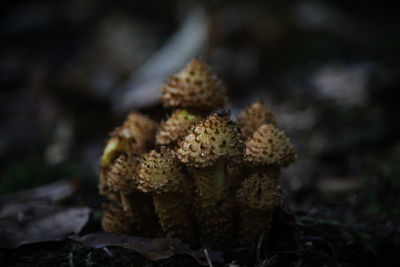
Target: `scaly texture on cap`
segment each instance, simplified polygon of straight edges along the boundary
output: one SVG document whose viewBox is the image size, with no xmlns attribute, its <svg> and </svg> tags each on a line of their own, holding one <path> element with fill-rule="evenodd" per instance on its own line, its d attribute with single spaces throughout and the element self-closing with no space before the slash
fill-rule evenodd
<svg viewBox="0 0 400 267">
<path fill-rule="evenodd" d="M 127 213 L 123 211 L 122 206 L 114 202 L 103 206 L 102 227 L 105 232 L 116 233 L 123 234 L 121 233 L 127 234 L 131 233 L 134 228 L 133 223 L 130 217 Z"/>
<path fill-rule="evenodd" d="M 261 210 L 261 211 L 274 209 L 280 203 L 281 193 L 278 187 L 278 177 L 272 172 L 268 174 L 262 173 L 256 173 L 252 175 L 248 178 L 244 180 L 238 192 L 237 197 L 242 206 L 256 210 Z"/>
<path fill-rule="evenodd" d="M 185 189 L 182 185 L 185 181 L 185 175 L 182 167 L 176 159 L 175 157 L 175 153 L 166 147 L 161 147 L 160 152 L 153 150 L 148 153 L 143 154 L 143 155 L 138 166 L 137 175 L 137 179 L 138 189 L 144 192 L 153 192 L 157 194 L 164 193 L 181 192 Z"/>
<path fill-rule="evenodd" d="M 269 123 L 276 125 L 276 120 L 274 115 L 272 111 L 271 111 L 264 105 L 262 100 L 259 100 L 246 108 L 241 112 L 237 118 L 238 124 L 242 132 L 242 136 L 246 139 L 251 138 L 253 134 L 258 128 L 264 124 Z"/>
<path fill-rule="evenodd" d="M 246 148 L 245 161 L 251 164 L 256 165 L 266 165 L 270 164 L 285 167 L 294 161 L 297 157 L 296 151 L 291 143 L 289 138 L 282 131 L 272 124 L 264 124 L 255 132 L 250 140 L 246 144 Z"/>
<path fill-rule="evenodd" d="M 160 129 L 156 137 L 156 143 L 162 145 L 167 145 L 171 143 L 176 142 L 180 136 L 184 135 L 191 126 L 201 119 L 201 116 L 189 113 L 186 109 L 176 109 L 166 121 L 161 122 Z"/>
<path fill-rule="evenodd" d="M 136 155 L 132 153 L 125 153 L 118 156 L 112 163 L 109 168 L 107 175 L 107 187 L 116 192 L 122 192 L 126 193 L 133 192 L 137 187 L 135 178 L 136 174 L 136 169 L 139 161 Z"/>
<path fill-rule="evenodd" d="M 218 159 L 224 158 L 230 161 L 240 163 L 242 159 L 243 151 L 243 144 L 241 139 L 240 130 L 235 123 L 229 120 L 229 115 L 221 112 L 217 112 L 195 125 L 189 130 L 187 135 L 179 140 L 176 148 L 178 159 L 186 165 L 198 168 L 202 168 L 213 165 Z"/>
<path fill-rule="evenodd" d="M 185 190 L 191 190 L 190 184 L 186 181 L 186 177 L 181 165 L 175 158 L 174 152 L 165 147 L 161 147 L 160 152 L 153 150 L 151 152 L 144 154 L 138 167 L 138 189 L 144 192 L 149 192 L 153 193 L 153 199 L 156 212 L 163 230 L 168 236 L 179 238 L 183 240 L 192 241 L 194 233 L 194 227 L 192 219 L 192 213 L 188 203 L 192 199 L 185 199 Z"/>
<path fill-rule="evenodd" d="M 162 92 L 161 99 L 163 102 L 165 107 L 180 108 L 194 108 L 204 110 L 212 110 L 223 107 L 226 102 L 226 89 L 222 82 L 210 69 L 203 61 L 198 58 L 194 58 L 178 73 L 171 76 L 169 81 L 162 86 Z"/>
<path fill-rule="evenodd" d="M 152 120 L 146 116 L 140 114 L 135 112 L 131 112 L 128 116 L 121 127 L 117 127 L 111 135 L 121 137 L 129 140 L 129 145 L 133 151 L 138 150 L 142 151 L 154 143 L 155 136 L 157 129 L 157 124 Z"/>
<path fill-rule="evenodd" d="M 110 140 L 108 141 L 101 159 L 101 167 L 105 167 L 109 166 L 114 159 L 120 154 L 125 152 L 129 153 L 133 153 L 140 154 L 145 151 L 146 148 L 150 146 L 154 143 L 155 135 L 157 128 L 157 124 L 146 116 L 134 112 L 129 114 L 127 118 L 124 122 L 122 126 L 118 127 L 110 134 L 111 136 Z"/>
<path fill-rule="evenodd" d="M 185 198 L 183 194 L 171 193 L 166 193 L 153 196 L 155 210 L 159 218 L 159 221 L 163 230 L 169 237 L 178 238 L 184 241 L 192 243 L 196 241 L 196 233 L 194 229 L 194 225 L 193 214 L 192 209 L 190 205 L 190 199 L 188 202 Z"/>
</svg>

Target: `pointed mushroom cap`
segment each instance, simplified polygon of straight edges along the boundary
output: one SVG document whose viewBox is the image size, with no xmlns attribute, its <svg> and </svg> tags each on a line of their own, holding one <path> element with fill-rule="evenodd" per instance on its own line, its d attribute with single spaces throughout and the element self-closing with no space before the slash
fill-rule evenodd
<svg viewBox="0 0 400 267">
<path fill-rule="evenodd" d="M 154 142 L 155 135 L 157 127 L 157 124 L 146 116 L 134 112 L 129 114 L 127 118 L 124 122 L 122 126 L 118 127 L 110 134 L 111 136 L 110 140 L 107 143 L 102 156 L 101 161 L 101 167 L 105 167 L 109 166 L 114 159 L 120 154 L 125 152 L 141 154 L 146 148 Z"/>
<path fill-rule="evenodd" d="M 139 161 L 136 155 L 132 153 L 126 153 L 119 155 L 111 165 L 107 173 L 107 185 L 112 191 L 119 192 L 124 192 L 126 193 L 134 191 L 136 188 L 136 178 L 135 180 L 136 173 L 136 169 Z"/>
<path fill-rule="evenodd" d="M 179 140 L 176 149 L 177 155 L 179 160 L 186 165 L 198 168 L 203 168 L 213 165 L 218 159 L 225 158 L 228 160 L 235 162 L 241 162 L 243 151 L 243 144 L 241 139 L 240 130 L 229 118 L 229 114 L 217 112 L 204 120 L 199 122 L 190 129 L 187 135 Z"/>
<path fill-rule="evenodd" d="M 148 117 L 135 112 L 131 112 L 128 116 L 121 127 L 117 127 L 111 135 L 116 136 L 123 138 L 128 139 L 133 150 L 137 149 L 140 150 L 144 150 L 148 145 L 153 143 L 155 135 L 157 128 L 157 123 L 152 120 Z"/>
<path fill-rule="evenodd" d="M 189 113 L 186 109 L 176 109 L 170 116 L 166 121 L 161 122 L 160 129 L 156 137 L 156 143 L 162 145 L 167 145 L 173 142 L 177 141 L 178 138 L 187 132 L 188 128 L 201 119 L 201 116 Z"/>
<path fill-rule="evenodd" d="M 204 110 L 211 110 L 223 107 L 226 102 L 226 89 L 221 81 L 210 69 L 203 61 L 196 57 L 189 62 L 181 71 L 176 74 L 171 76 L 169 81 L 163 85 L 161 99 L 166 107 L 194 108 Z"/>
<path fill-rule="evenodd" d="M 265 211 L 270 210 L 279 205 L 281 196 L 281 191 L 279 190 L 279 186 L 277 182 L 278 177 L 271 177 L 271 172 L 270 174 L 260 173 L 255 173 L 248 178 L 244 180 L 237 194 L 238 199 L 240 203 L 244 206 L 249 208 L 255 210 Z"/>
<path fill-rule="evenodd" d="M 264 104 L 262 100 L 259 100 L 254 103 L 246 108 L 241 112 L 237 118 L 238 122 L 238 126 L 240 127 L 242 132 L 242 136 L 246 139 L 250 138 L 257 129 L 264 124 L 269 123 L 276 125 L 276 119 L 272 111 L 267 108 Z"/>
<path fill-rule="evenodd" d="M 184 190 L 185 179 L 185 175 L 183 172 L 182 167 L 176 159 L 173 151 L 172 151 L 165 147 L 161 147 L 160 152 L 153 150 L 143 155 L 138 166 L 137 177 L 138 189 L 144 192 L 165 193 L 179 192 Z"/>
<path fill-rule="evenodd" d="M 272 124 L 264 124 L 254 133 L 251 139 L 247 142 L 246 147 L 245 161 L 254 165 L 278 165 L 282 167 L 286 167 L 291 163 L 297 158 L 297 154 L 295 149 L 287 136 L 282 131 Z"/>
</svg>

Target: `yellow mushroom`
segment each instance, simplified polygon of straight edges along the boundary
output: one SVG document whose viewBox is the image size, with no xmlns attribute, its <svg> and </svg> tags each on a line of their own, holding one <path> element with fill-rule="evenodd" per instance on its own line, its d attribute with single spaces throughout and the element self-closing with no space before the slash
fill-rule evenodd
<svg viewBox="0 0 400 267">
<path fill-rule="evenodd" d="M 276 120 L 275 116 L 272 111 L 267 108 L 264 104 L 262 100 L 259 100 L 254 103 L 243 110 L 237 117 L 238 125 L 241 129 L 242 135 L 245 139 L 251 138 L 253 134 L 258 128 L 264 124 L 269 123 L 276 125 Z"/>
<path fill-rule="evenodd" d="M 138 113 L 132 112 L 120 127 L 118 127 L 110 134 L 110 138 L 105 147 L 100 163 L 100 175 L 99 190 L 101 194 L 106 196 L 111 199 L 115 199 L 114 193 L 110 191 L 109 184 L 107 180 L 109 176 L 109 168 L 118 156 L 124 153 L 135 153 L 139 155 L 145 151 L 147 147 L 151 147 L 154 142 L 157 127 L 156 123 L 147 117 Z"/>
<path fill-rule="evenodd" d="M 285 134 L 285 133 L 272 124 L 264 124 L 256 130 L 252 137 L 246 144 L 246 148 L 245 161 L 250 164 L 255 166 L 266 165 L 277 165 L 281 167 L 285 167 L 292 163 L 297 158 L 297 154 L 295 149 L 291 143 L 289 138 Z"/>
<path fill-rule="evenodd" d="M 217 112 L 193 126 L 186 136 L 181 139 L 178 143 L 176 149 L 179 160 L 183 163 L 192 168 L 196 191 L 195 210 L 202 238 L 217 246 L 229 244 L 232 240 L 234 232 L 234 224 L 232 216 L 233 203 L 230 190 L 232 188 L 230 178 L 226 173 L 227 162 L 232 163 L 241 164 L 243 152 L 243 145 L 241 140 L 240 131 L 234 123 L 229 120 L 229 114 L 222 112 Z"/>
<path fill-rule="evenodd" d="M 226 89 L 222 82 L 210 69 L 203 61 L 198 58 L 194 58 L 179 72 L 176 74 L 171 76 L 169 81 L 162 86 L 162 92 L 161 99 L 163 102 L 165 107 L 174 108 L 190 108 L 209 111 L 223 107 L 226 102 Z"/>
<path fill-rule="evenodd" d="M 153 145 L 157 128 L 156 123 L 147 117 L 138 113 L 132 112 L 127 118 L 124 122 L 122 126 L 118 127 L 110 134 L 111 136 L 110 140 L 108 141 L 101 159 L 101 167 L 107 167 L 120 153 L 127 152 L 140 154 L 143 152 L 149 147 Z"/>
<path fill-rule="evenodd" d="M 127 217 L 131 221 L 134 228 L 146 235 L 153 233 L 158 229 L 157 221 L 151 197 L 143 193 L 137 189 L 136 176 L 136 169 L 139 162 L 135 154 L 124 153 L 118 156 L 107 169 L 108 171 L 103 175 L 107 175 L 107 194 L 112 202 L 110 205 L 120 206 L 124 214 L 123 217 Z"/>
<path fill-rule="evenodd" d="M 271 172 L 267 173 L 255 173 L 243 181 L 242 185 L 238 191 L 237 197 L 240 204 L 241 223 L 239 229 L 239 243 L 242 245 L 248 245 L 253 242 L 255 242 L 263 231 L 268 235 L 270 229 L 271 223 L 275 209 L 279 206 L 281 195 L 278 182 L 279 172 L 276 173 Z"/>
<path fill-rule="evenodd" d="M 194 112 L 190 112 L 185 109 L 176 109 L 170 116 L 166 121 L 161 122 L 159 131 L 156 136 L 156 144 L 163 145 L 167 145 L 176 142 L 178 138 L 185 134 L 189 128 L 202 118 Z"/>
<path fill-rule="evenodd" d="M 138 189 L 146 193 L 152 193 L 155 209 L 158 216 L 161 226 L 166 234 L 171 237 L 179 238 L 186 241 L 192 241 L 196 238 L 194 227 L 194 222 L 191 210 L 191 200 L 187 191 L 191 191 L 191 186 L 182 167 L 175 158 L 174 152 L 163 146 L 159 152 L 153 150 L 148 153 L 144 154 L 138 167 L 138 173 L 137 177 Z"/>
</svg>

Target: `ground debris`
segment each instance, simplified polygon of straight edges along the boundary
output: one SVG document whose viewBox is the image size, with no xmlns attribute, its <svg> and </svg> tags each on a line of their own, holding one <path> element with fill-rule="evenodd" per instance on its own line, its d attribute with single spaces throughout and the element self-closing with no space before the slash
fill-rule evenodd
<svg viewBox="0 0 400 267">
<path fill-rule="evenodd" d="M 85 245 L 94 248 L 102 248 L 111 246 L 116 247 L 120 247 L 134 250 L 135 251 L 148 259 L 154 261 L 166 259 L 179 254 L 185 254 L 192 257 L 201 265 L 207 266 L 208 264 L 203 249 L 195 250 L 190 249 L 188 245 L 183 244 L 180 240 L 167 238 L 155 238 L 151 239 L 126 235 L 107 233 L 90 233 L 90 234 L 80 237 L 75 236 L 71 237 L 72 240 L 83 243 Z M 219 263 L 224 263 L 224 260 L 222 256 L 222 252 L 215 251 L 207 249 L 207 251 L 212 262 Z"/>
</svg>

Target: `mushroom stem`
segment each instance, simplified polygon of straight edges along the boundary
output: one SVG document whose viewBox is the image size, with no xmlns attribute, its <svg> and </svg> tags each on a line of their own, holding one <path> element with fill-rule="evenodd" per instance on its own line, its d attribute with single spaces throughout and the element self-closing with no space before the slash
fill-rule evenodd
<svg viewBox="0 0 400 267">
<path fill-rule="evenodd" d="M 133 224 L 129 215 L 124 212 L 121 205 L 118 203 L 115 202 L 103 205 L 103 209 L 102 220 L 101 224 L 104 231 L 112 233 L 119 233 L 119 234 L 123 233 L 127 234 L 132 233 L 133 228 Z"/>
<path fill-rule="evenodd" d="M 241 219 L 242 217 L 239 233 L 239 244 L 245 246 L 250 244 L 259 238 L 260 235 L 263 231 L 265 234 L 265 236 L 268 236 L 271 228 L 271 224 L 273 217 L 273 211 L 271 210 L 262 211 L 260 210 L 246 208 L 241 211 Z"/>
<path fill-rule="evenodd" d="M 241 222 L 239 228 L 239 243 L 242 245 L 248 245 L 257 240 L 258 236 L 264 231 L 268 236 L 274 211 L 279 205 L 281 197 L 281 192 L 279 187 L 277 178 L 279 174 L 276 172 L 272 171 L 268 173 L 255 173 L 244 180 L 237 194 L 240 207 Z"/>
<path fill-rule="evenodd" d="M 193 243 L 195 240 L 196 235 L 195 233 L 193 220 L 191 214 L 191 208 L 187 204 L 188 202 L 184 200 L 184 195 L 176 193 L 164 193 L 160 194 L 154 194 L 153 197 L 154 202 L 155 210 L 159 218 L 160 224 L 163 230 L 169 237 L 173 237 Z"/>
<path fill-rule="evenodd" d="M 135 232 L 148 236 L 151 236 L 158 233 L 160 231 L 160 227 L 153 207 L 151 198 L 147 195 L 137 190 L 132 193 L 120 193 L 120 200 L 122 207 L 123 212 L 128 215 L 130 219 L 133 223 L 134 228 L 130 231 Z"/>
<path fill-rule="evenodd" d="M 223 246 L 229 244 L 233 235 L 234 227 L 232 216 L 232 202 L 229 196 L 227 181 L 225 173 L 225 165 L 223 161 L 217 161 L 213 166 L 205 168 L 200 168 L 194 169 L 193 174 L 196 186 L 196 195 L 195 210 L 199 225 L 201 234 L 207 242 L 208 241 L 214 244 Z"/>
</svg>

